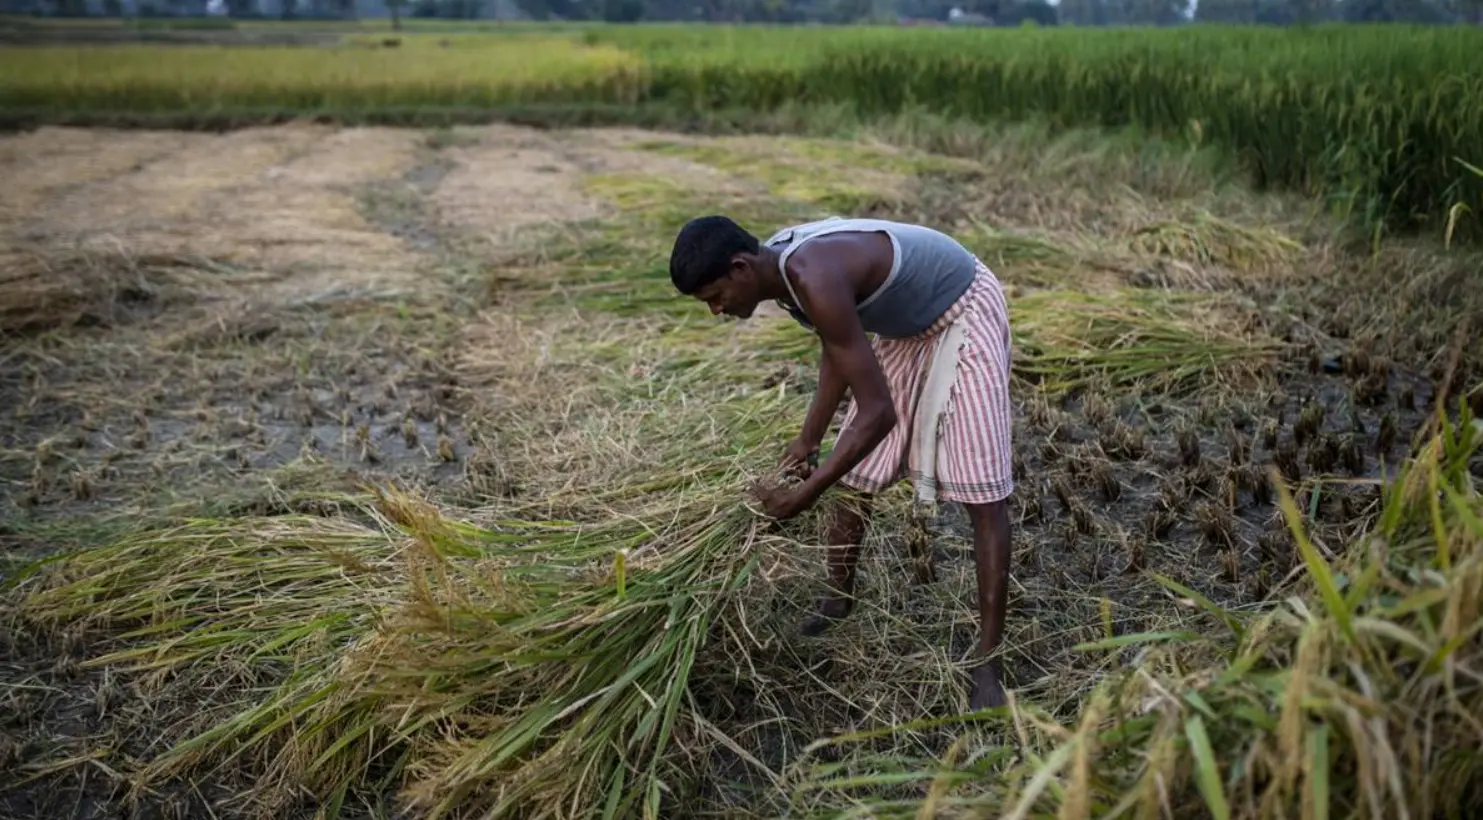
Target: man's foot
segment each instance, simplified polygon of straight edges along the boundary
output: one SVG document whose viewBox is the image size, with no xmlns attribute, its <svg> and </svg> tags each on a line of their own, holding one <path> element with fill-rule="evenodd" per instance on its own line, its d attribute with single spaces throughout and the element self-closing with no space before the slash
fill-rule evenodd
<svg viewBox="0 0 1483 820">
<path fill-rule="evenodd" d="M 805 637 L 814 637 L 820 635 L 836 622 L 846 617 L 851 613 L 853 606 L 853 598 L 845 597 L 830 597 L 823 600 L 820 605 L 819 610 L 804 621 L 800 630 Z"/>
<path fill-rule="evenodd" d="M 1000 671 L 998 662 L 990 661 L 974 669 L 972 673 L 973 686 L 970 698 L 970 708 L 974 711 L 997 708 L 1007 706 L 1007 697 L 1000 680 Z"/>
</svg>

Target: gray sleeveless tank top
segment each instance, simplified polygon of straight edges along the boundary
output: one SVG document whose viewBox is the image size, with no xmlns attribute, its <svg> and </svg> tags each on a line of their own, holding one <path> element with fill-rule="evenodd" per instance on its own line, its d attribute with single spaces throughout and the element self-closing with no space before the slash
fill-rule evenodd
<svg viewBox="0 0 1483 820">
<path fill-rule="evenodd" d="M 889 338 L 903 338 L 917 335 L 927 330 L 973 283 L 976 273 L 976 261 L 972 253 L 948 235 L 924 226 L 874 219 L 849 219 L 837 217 L 783 228 L 764 243 L 780 252 L 780 269 L 785 270 L 788 259 L 803 243 L 815 237 L 840 232 L 883 232 L 890 238 L 895 254 L 888 276 L 875 292 L 857 304 L 856 309 L 865 332 Z M 805 328 L 814 329 L 800 307 L 792 286 L 785 274 L 784 280 L 790 290 L 791 302 L 779 299 L 777 303 Z"/>
</svg>

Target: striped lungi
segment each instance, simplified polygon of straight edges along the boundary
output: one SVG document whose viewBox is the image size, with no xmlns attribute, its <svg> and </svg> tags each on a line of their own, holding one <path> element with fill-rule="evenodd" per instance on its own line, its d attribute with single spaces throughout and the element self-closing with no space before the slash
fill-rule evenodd
<svg viewBox="0 0 1483 820">
<path fill-rule="evenodd" d="M 878 338 L 872 343 L 892 393 L 898 423 L 872 452 L 840 481 L 856 491 L 877 492 L 910 475 L 919 505 L 935 506 L 937 499 L 973 504 L 1001 501 L 1013 491 L 1009 388 L 1011 346 L 1007 307 L 999 281 L 981 261 L 977 261 L 977 276 L 969 289 L 923 334 L 906 338 Z M 857 403 L 852 399 L 843 424 L 846 430 L 857 414 Z"/>
</svg>

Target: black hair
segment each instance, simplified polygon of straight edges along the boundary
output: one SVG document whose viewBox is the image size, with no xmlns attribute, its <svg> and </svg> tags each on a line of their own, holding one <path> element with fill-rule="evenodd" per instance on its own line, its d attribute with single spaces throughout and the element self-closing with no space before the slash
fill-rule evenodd
<svg viewBox="0 0 1483 820">
<path fill-rule="evenodd" d="M 759 240 L 728 217 L 716 215 L 693 218 L 683 226 L 676 237 L 670 258 L 670 274 L 674 285 L 682 294 L 689 295 L 726 275 L 734 255 L 742 252 L 757 254 L 760 250 Z"/>
</svg>

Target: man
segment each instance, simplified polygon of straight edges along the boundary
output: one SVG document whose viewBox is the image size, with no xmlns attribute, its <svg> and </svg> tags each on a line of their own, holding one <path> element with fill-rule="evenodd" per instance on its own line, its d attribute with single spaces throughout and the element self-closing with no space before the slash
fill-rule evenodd
<svg viewBox="0 0 1483 820">
<path fill-rule="evenodd" d="M 926 227 L 882 220 L 833 218 L 783 229 L 763 243 L 723 215 L 693 218 L 678 232 L 669 263 L 675 288 L 708 304 L 712 313 L 749 318 L 764 299 L 772 299 L 822 340 L 819 385 L 798 437 L 785 450 L 782 467 L 805 479 L 795 486 L 758 490 L 765 513 L 781 521 L 806 510 L 837 482 L 854 491 L 855 498 L 832 506 L 828 536 L 829 593 L 803 630 L 814 635 L 852 610 L 856 567 L 872 495 L 910 474 L 919 501 L 952 500 L 965 505 L 972 523 L 981 633 L 978 648 L 985 660 L 973 670 L 973 709 L 1004 705 L 1000 660 L 994 655 L 1001 641 L 1007 593 L 1010 541 L 1006 501 L 1012 490 L 1009 387 L 1010 339 L 1006 304 L 997 279 L 974 255 L 950 237 Z M 824 433 L 847 388 L 852 400 L 840 435 L 826 463 L 812 468 Z"/>
</svg>

